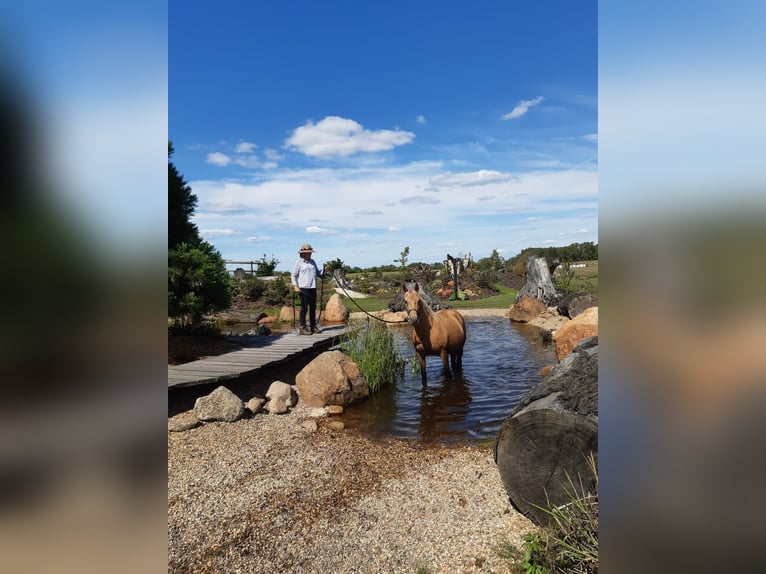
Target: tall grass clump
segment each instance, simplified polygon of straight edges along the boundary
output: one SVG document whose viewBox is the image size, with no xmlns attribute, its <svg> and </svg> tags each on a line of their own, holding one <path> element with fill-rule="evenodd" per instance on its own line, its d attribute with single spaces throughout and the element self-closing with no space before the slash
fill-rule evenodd
<svg viewBox="0 0 766 574">
<path fill-rule="evenodd" d="M 378 322 L 357 322 L 350 325 L 340 346 L 354 361 L 365 378 L 371 392 L 376 392 L 385 384 L 393 382 L 404 374 L 404 368 L 407 362 L 399 356 L 396 346 L 394 333 L 383 324 Z"/>
<path fill-rule="evenodd" d="M 536 532 L 525 535 L 521 551 L 512 553 L 507 551 L 502 553 L 514 563 L 514 572 L 526 574 L 598 574 L 598 496 L 587 492 L 580 479 L 577 487 L 571 477 L 567 476 L 569 485 L 565 489 L 569 501 L 564 504 L 543 509 L 550 518 L 549 523 Z M 597 492 L 597 473 L 595 459 L 591 456 L 589 462 L 596 481 Z"/>
</svg>

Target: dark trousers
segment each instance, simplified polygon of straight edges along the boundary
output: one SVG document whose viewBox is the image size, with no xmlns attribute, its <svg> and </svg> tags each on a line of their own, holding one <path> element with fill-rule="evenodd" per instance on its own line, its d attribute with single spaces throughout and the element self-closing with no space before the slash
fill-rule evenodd
<svg viewBox="0 0 766 574">
<path fill-rule="evenodd" d="M 316 288 L 301 288 L 299 296 L 301 305 L 299 317 L 300 326 L 302 327 L 306 326 L 306 314 L 309 313 L 310 327 L 313 329 L 316 325 L 316 312 L 317 292 Z"/>
</svg>

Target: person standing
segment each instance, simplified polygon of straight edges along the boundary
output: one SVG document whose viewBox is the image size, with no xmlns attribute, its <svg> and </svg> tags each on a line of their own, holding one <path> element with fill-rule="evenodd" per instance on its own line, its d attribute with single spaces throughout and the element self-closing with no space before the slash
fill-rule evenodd
<svg viewBox="0 0 766 574">
<path fill-rule="evenodd" d="M 314 251 L 310 244 L 303 244 L 299 251 L 299 257 L 294 266 L 291 276 L 291 281 L 294 291 L 299 294 L 301 306 L 299 317 L 300 329 L 299 334 L 304 335 L 309 335 L 320 332 L 316 324 L 317 280 L 322 274 L 311 256 Z M 309 324 L 307 328 L 306 317 L 308 311 L 309 317 Z"/>
</svg>

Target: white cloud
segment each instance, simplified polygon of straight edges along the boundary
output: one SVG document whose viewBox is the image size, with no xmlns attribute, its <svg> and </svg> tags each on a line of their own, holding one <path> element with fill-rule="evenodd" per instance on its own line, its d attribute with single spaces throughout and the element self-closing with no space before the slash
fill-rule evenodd
<svg viewBox="0 0 766 574">
<path fill-rule="evenodd" d="M 466 187 L 486 185 L 492 183 L 499 183 L 518 180 L 511 174 L 498 172 L 493 170 L 479 170 L 474 172 L 454 173 L 441 174 L 431 178 L 429 182 L 431 186 L 438 187 Z"/>
<path fill-rule="evenodd" d="M 363 209 L 365 210 L 360 210 L 356 212 L 355 211 L 355 215 L 382 215 L 383 213 L 381 210 L 377 209 Z"/>
<path fill-rule="evenodd" d="M 229 228 L 217 228 L 213 229 L 202 229 L 200 232 L 204 238 L 214 238 L 224 236 L 229 236 L 238 233 L 234 230 Z"/>
<path fill-rule="evenodd" d="M 415 133 L 399 130 L 381 130 L 373 131 L 365 129 L 362 125 L 353 120 L 334 116 L 329 116 L 315 124 L 310 120 L 304 125 L 295 129 L 285 143 L 287 149 L 298 151 L 308 156 L 326 159 L 336 156 L 347 156 L 362 152 L 371 152 L 386 151 L 400 145 L 411 143 L 415 136 Z"/>
<path fill-rule="evenodd" d="M 585 140 L 588 141 L 593 141 L 597 142 L 598 140 L 598 133 L 593 133 L 591 134 L 587 134 L 581 137 Z"/>
<path fill-rule="evenodd" d="M 419 195 L 417 196 L 412 196 L 406 197 L 400 200 L 400 203 L 405 204 L 439 204 L 440 200 L 434 197 L 430 196 L 425 196 Z"/>
<path fill-rule="evenodd" d="M 520 117 L 524 115 L 530 108 L 536 106 L 544 99 L 541 95 L 531 100 L 524 100 L 520 101 L 518 105 L 510 112 L 502 116 L 503 120 L 515 119 Z"/>
<path fill-rule="evenodd" d="M 426 118 L 422 115 L 418 115 L 416 119 L 416 122 L 419 124 L 425 124 L 426 122 Z"/>
<path fill-rule="evenodd" d="M 331 235 L 337 233 L 333 229 L 322 228 L 318 226 L 309 226 L 305 228 L 306 233 L 310 234 L 327 235 Z"/>
<path fill-rule="evenodd" d="M 240 142 L 235 148 L 236 153 L 248 154 L 253 152 L 258 146 L 256 144 L 249 142 Z"/>
<path fill-rule="evenodd" d="M 572 230 L 570 241 L 597 240 L 598 176 L 596 169 L 540 170 L 517 173 L 513 184 L 500 180 L 476 187 L 444 186 L 436 193 L 427 191 L 430 179 L 445 175 L 443 164 L 435 162 L 414 162 L 406 165 L 291 169 L 280 169 L 260 175 L 256 180 L 238 183 L 230 179 L 189 181 L 200 201 L 193 219 L 200 229 L 234 229 L 238 235 L 220 237 L 213 242 L 226 259 L 245 260 L 252 258 L 251 249 L 259 243 L 245 238 L 256 235 L 273 237 L 270 243 L 264 243 L 285 266 L 295 259 L 295 245 L 319 240 L 320 258 L 326 261 L 338 256 L 350 265 L 380 265 L 397 258 L 405 245 L 411 246 L 412 260 L 439 261 L 444 258 L 442 243 L 445 232 L 458 243 L 454 250 L 470 251 L 479 257 L 488 256 L 508 227 L 518 225 L 525 230 L 500 245 L 514 254 L 531 245 L 540 245 L 563 229 Z M 524 221 L 533 216 L 543 216 L 545 221 Z M 479 197 L 495 196 L 492 200 L 478 201 Z M 453 183 L 465 183 L 477 178 L 466 178 Z M 586 226 L 591 232 L 575 233 Z M 523 234 L 530 234 L 529 240 L 522 240 Z"/>
<path fill-rule="evenodd" d="M 274 161 L 278 161 L 284 159 L 284 154 L 279 153 L 277 150 L 270 148 L 266 148 L 263 152 L 266 158 Z"/>
<path fill-rule="evenodd" d="M 246 238 L 247 243 L 248 242 L 257 242 L 255 243 L 266 242 L 270 241 L 273 239 L 269 236 L 251 236 Z"/>
<path fill-rule="evenodd" d="M 208 154 L 205 161 L 210 164 L 217 165 L 222 167 L 228 165 L 232 161 L 230 157 L 222 153 L 218 152 L 214 152 Z"/>
</svg>

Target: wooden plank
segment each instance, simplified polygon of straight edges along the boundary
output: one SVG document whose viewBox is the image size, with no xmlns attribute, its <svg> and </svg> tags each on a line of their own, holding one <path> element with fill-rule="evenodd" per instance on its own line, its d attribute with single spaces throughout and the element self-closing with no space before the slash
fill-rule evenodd
<svg viewBox="0 0 766 574">
<path fill-rule="evenodd" d="M 180 365 L 168 367 L 168 388 L 190 386 L 231 379 L 247 374 L 251 374 L 264 367 L 281 363 L 320 348 L 324 348 L 334 343 L 346 330 L 345 326 L 326 327 L 323 332 L 309 337 L 290 333 L 274 337 L 252 337 L 247 339 L 247 347 L 228 353 Z"/>
</svg>

